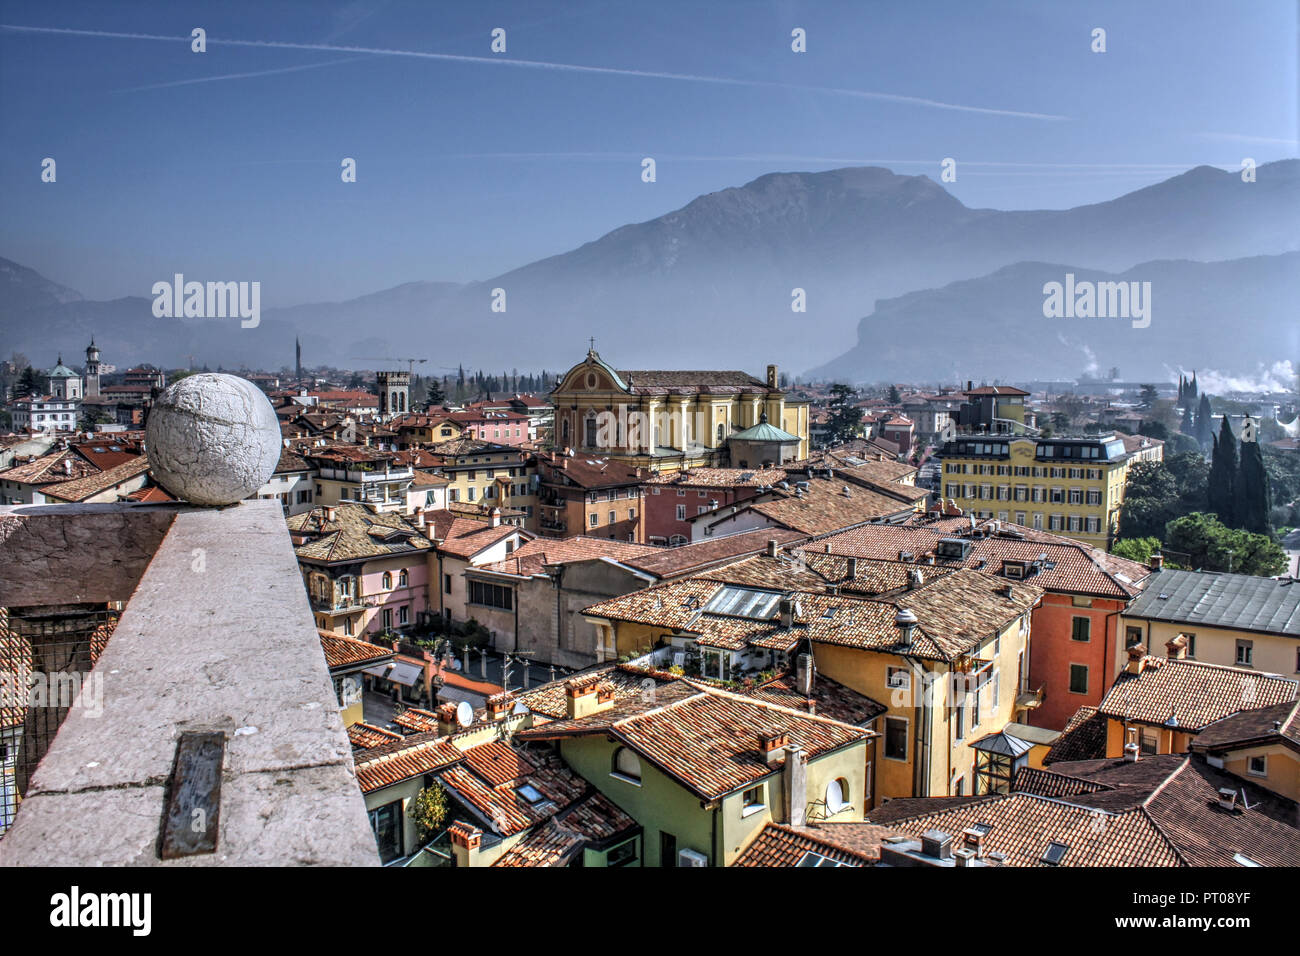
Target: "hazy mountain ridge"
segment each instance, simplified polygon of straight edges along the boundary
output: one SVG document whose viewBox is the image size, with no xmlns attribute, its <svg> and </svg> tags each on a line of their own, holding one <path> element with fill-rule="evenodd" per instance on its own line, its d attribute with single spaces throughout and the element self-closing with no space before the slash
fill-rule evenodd
<svg viewBox="0 0 1300 956">
<path fill-rule="evenodd" d="M 565 367 L 583 354 L 589 334 L 608 358 L 627 367 L 712 365 L 756 369 L 773 360 L 794 372 L 853 346 L 871 304 L 992 274 L 1014 263 L 1062 262 L 1077 270 L 1122 271 L 1151 260 L 1230 260 L 1300 250 L 1300 160 L 1261 165 L 1256 183 L 1241 183 L 1240 175 L 1204 166 L 1106 202 L 1071 209 L 1018 212 L 968 208 L 928 176 L 901 176 L 880 167 L 766 174 L 746 184 L 710 193 L 656 219 L 619 227 L 596 240 L 483 281 L 470 283 L 413 282 L 343 302 L 265 310 L 259 329 L 242 329 L 227 320 L 181 322 L 153 319 L 147 297 L 96 303 L 59 300 L 69 292 L 28 270 L 0 288 L 0 351 L 22 350 L 40 364 L 46 351 L 78 351 L 94 332 L 108 361 L 182 363 L 277 366 L 292 362 L 294 335 L 302 336 L 305 362 L 357 367 L 376 364 L 354 357 L 416 354 L 438 365 Z M 923 336 L 941 341 L 965 320 L 955 302 L 950 314 L 931 314 Z M 1125 364 L 1135 368 L 1163 361 L 1138 340 Z M 1004 352 L 1005 364 L 1023 368 L 1036 354 Z M 807 294 L 807 313 L 790 311 L 795 287 Z M 491 311 L 494 288 L 506 293 L 507 312 Z"/>
</svg>

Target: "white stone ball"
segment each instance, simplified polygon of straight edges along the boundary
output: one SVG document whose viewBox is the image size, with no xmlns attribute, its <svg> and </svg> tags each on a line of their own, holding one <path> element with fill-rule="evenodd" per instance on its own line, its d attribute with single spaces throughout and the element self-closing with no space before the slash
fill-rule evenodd
<svg viewBox="0 0 1300 956">
<path fill-rule="evenodd" d="M 149 410 L 146 431 L 147 455 L 155 478 L 170 494 L 194 504 L 219 506 L 235 503 L 256 493 L 272 475 L 281 455 L 281 434 L 275 413 L 265 394 L 248 380 L 227 374 L 203 373 L 185 377 L 164 390 Z"/>
</svg>

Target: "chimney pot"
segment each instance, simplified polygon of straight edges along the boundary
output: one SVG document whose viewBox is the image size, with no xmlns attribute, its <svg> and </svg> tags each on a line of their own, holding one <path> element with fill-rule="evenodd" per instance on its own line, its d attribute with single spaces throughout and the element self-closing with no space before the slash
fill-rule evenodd
<svg viewBox="0 0 1300 956">
<path fill-rule="evenodd" d="M 777 539 L 769 539 L 767 542 L 767 555 L 770 557 L 776 557 L 778 552 L 779 544 Z"/>
</svg>

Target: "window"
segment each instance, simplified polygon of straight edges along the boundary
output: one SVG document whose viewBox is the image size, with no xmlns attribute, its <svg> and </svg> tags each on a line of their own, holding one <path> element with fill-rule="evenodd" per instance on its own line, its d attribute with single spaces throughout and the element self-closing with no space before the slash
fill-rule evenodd
<svg viewBox="0 0 1300 956">
<path fill-rule="evenodd" d="M 471 580 L 467 583 L 469 587 L 469 603 L 508 610 L 513 609 L 513 592 L 511 588 L 480 581 Z"/>
<path fill-rule="evenodd" d="M 683 522 L 686 518 L 686 506 L 680 504 L 676 506 L 676 519 Z"/>
<path fill-rule="evenodd" d="M 894 717 L 885 718 L 885 751 L 884 756 L 888 759 L 907 761 L 908 730 L 908 722 L 906 718 Z"/>
<path fill-rule="evenodd" d="M 344 619 L 344 634 L 347 636 L 354 636 L 354 626 L 352 617 L 349 617 Z"/>
<path fill-rule="evenodd" d="M 1140 738 L 1139 749 L 1142 754 L 1154 755 L 1159 752 L 1159 739 L 1158 734 L 1154 729 L 1142 728 L 1140 732 Z"/>
<path fill-rule="evenodd" d="M 400 605 L 398 608 L 398 623 L 403 626 L 409 623 L 409 605 Z"/>
<path fill-rule="evenodd" d="M 1143 639 L 1142 627 L 1130 625 L 1126 627 L 1126 647 L 1131 647 L 1136 644 L 1141 643 Z"/>
<path fill-rule="evenodd" d="M 1182 636 L 1186 639 L 1186 644 L 1185 653 L 1187 658 L 1195 658 L 1195 646 L 1196 636 L 1194 633 L 1182 632 Z"/>
<path fill-rule="evenodd" d="M 369 812 L 370 821 L 382 862 L 386 863 L 403 856 L 403 826 L 402 801 L 398 800 Z"/>
<path fill-rule="evenodd" d="M 741 816 L 745 817 L 761 811 L 766 808 L 764 789 L 764 785 L 760 784 L 744 791 L 742 795 L 742 807 Z"/>
<path fill-rule="evenodd" d="M 1079 642 L 1086 642 L 1090 641 L 1090 618 L 1076 616 L 1072 618 L 1072 640 Z"/>
<path fill-rule="evenodd" d="M 611 775 L 628 782 L 639 785 L 641 781 L 641 766 L 638 756 L 632 751 L 625 747 L 619 747 L 614 753 Z"/>
<path fill-rule="evenodd" d="M 849 797 L 849 784 L 845 778 L 837 778 L 828 784 L 825 795 L 826 813 L 832 815 L 852 807 Z"/>
<path fill-rule="evenodd" d="M 637 839 L 633 838 L 609 850 L 606 855 L 606 866 L 611 868 L 625 866 L 635 861 L 637 857 Z"/>
<path fill-rule="evenodd" d="M 608 511 L 608 523 L 611 525 L 616 523 L 616 511 Z"/>
<path fill-rule="evenodd" d="M 1242 640 L 1238 639 L 1236 643 L 1236 664 L 1239 666 L 1253 666 L 1253 642 L 1248 640 Z"/>
<path fill-rule="evenodd" d="M 1267 776 L 1267 755 L 1255 755 L 1248 758 L 1248 771 L 1251 775 L 1260 776 Z"/>
<path fill-rule="evenodd" d="M 904 667 L 889 667 L 887 670 L 887 686 L 894 688 L 908 689 L 910 686 L 910 671 Z"/>
<path fill-rule="evenodd" d="M 1044 864 L 1052 866 L 1058 866 L 1069 849 L 1068 845 L 1054 841 L 1049 844 L 1041 859 Z"/>
<path fill-rule="evenodd" d="M 392 609 L 386 608 L 382 610 L 382 626 L 385 631 L 389 630 L 392 626 Z"/>
<path fill-rule="evenodd" d="M 382 590 L 392 590 L 393 584 L 393 578 L 391 572 L 384 572 L 382 576 Z"/>
<path fill-rule="evenodd" d="M 452 576 L 448 574 L 444 574 L 444 593 L 448 594 L 452 593 Z"/>
<path fill-rule="evenodd" d="M 402 569 L 399 573 L 398 583 L 400 587 L 407 587 L 409 584 L 409 574 L 406 569 Z"/>
<path fill-rule="evenodd" d="M 594 527 L 598 525 L 599 517 L 597 513 L 592 513 L 589 517 L 589 526 Z"/>
<path fill-rule="evenodd" d="M 675 867 L 678 865 L 677 856 L 677 847 L 675 835 L 660 830 L 660 867 Z"/>
<path fill-rule="evenodd" d="M 1079 664 L 1070 664 L 1069 689 L 1070 693 L 1083 694 L 1088 694 L 1088 666 Z"/>
</svg>

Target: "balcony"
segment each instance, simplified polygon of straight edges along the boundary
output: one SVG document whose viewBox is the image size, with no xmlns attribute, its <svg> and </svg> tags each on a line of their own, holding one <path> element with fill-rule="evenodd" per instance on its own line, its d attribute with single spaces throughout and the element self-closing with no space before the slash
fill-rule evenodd
<svg viewBox="0 0 1300 956">
<path fill-rule="evenodd" d="M 0 840 L 0 866 L 115 866 L 378 865 L 376 846 L 353 774 L 351 751 L 278 501 L 256 500 L 217 510 L 178 504 L 21 505 L 0 507 L 0 637 L 25 650 L 33 672 L 61 660 L 86 682 L 71 708 L 25 704 L 19 762 L 35 770 L 18 781 L 21 800 L 12 824 Z M 164 829 L 164 820 L 181 820 L 189 800 L 206 801 L 204 844 L 162 858 L 160 850 L 183 826 Z M 200 797 L 176 783 L 181 767 L 206 777 Z M 100 627 L 125 602 L 106 645 Z M 198 731 L 205 743 L 196 758 L 191 747 Z"/>
<path fill-rule="evenodd" d="M 320 478 L 362 484 L 370 484 L 414 479 L 414 471 L 410 466 L 393 469 L 375 469 L 339 468 L 323 467 L 319 469 Z"/>
</svg>

